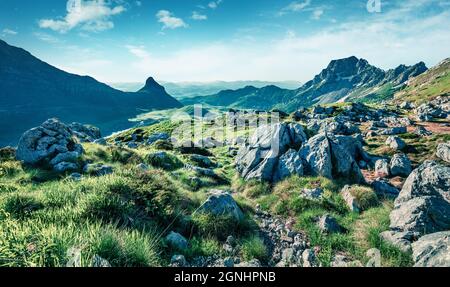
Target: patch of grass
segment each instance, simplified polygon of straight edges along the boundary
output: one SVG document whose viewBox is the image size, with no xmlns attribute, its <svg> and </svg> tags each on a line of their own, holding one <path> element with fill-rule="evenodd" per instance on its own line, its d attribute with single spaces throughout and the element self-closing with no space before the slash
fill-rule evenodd
<svg viewBox="0 0 450 287">
<path fill-rule="evenodd" d="M 172 154 L 164 152 L 159 152 L 157 153 L 151 153 L 146 156 L 146 162 L 154 167 L 159 168 L 161 168 L 167 170 L 175 170 L 180 168 L 183 167 L 183 163 L 179 158 Z"/>
<path fill-rule="evenodd" d="M 12 194 L 6 198 L 4 204 L 3 209 L 13 217 L 19 219 L 23 219 L 28 217 L 32 215 L 32 213 L 45 207 L 39 199 L 32 195 L 22 194 Z"/>
<path fill-rule="evenodd" d="M 249 261 L 253 259 L 257 259 L 263 262 L 267 261 L 268 257 L 268 251 L 266 246 L 261 238 L 257 236 L 253 236 L 244 240 L 243 241 L 241 245 L 241 254 L 242 258 L 246 261 Z"/>
<path fill-rule="evenodd" d="M 205 213 L 194 213 L 191 218 L 194 229 L 196 233 L 200 236 L 211 238 L 215 238 L 221 241 L 225 240 L 229 235 L 238 236 L 245 236 L 252 233 L 256 229 L 255 224 L 251 219 L 247 217 L 240 222 L 236 222 L 235 218 L 231 216 L 227 216 L 223 215 L 219 216 Z"/>
<path fill-rule="evenodd" d="M 190 240 L 190 246 L 187 250 L 183 252 L 188 260 L 193 258 L 197 256 L 203 256 L 207 257 L 220 255 L 224 252 L 221 244 L 218 240 L 214 238 L 209 238 L 195 237 Z"/>
<path fill-rule="evenodd" d="M 357 185 L 352 185 L 354 186 L 351 186 L 349 192 L 350 190 L 351 195 L 354 196 L 356 201 L 361 208 L 362 210 L 366 210 L 379 204 L 378 198 L 376 194 L 372 188 L 364 186 Z"/>
<path fill-rule="evenodd" d="M 393 207 L 392 202 L 386 201 L 380 206 L 369 210 L 361 214 L 361 218 L 356 221 L 352 228 L 352 235 L 358 247 L 363 251 L 373 248 L 377 248 L 380 250 L 382 258 L 382 266 L 403 267 L 412 266 L 411 254 L 404 253 L 395 247 L 382 240 L 379 235 L 383 231 L 389 230 L 389 226 L 390 222 L 389 215 Z"/>
<path fill-rule="evenodd" d="M 23 171 L 22 167 L 20 162 L 16 161 L 7 161 L 3 162 L 0 162 L 0 177 L 11 177 Z"/>
<path fill-rule="evenodd" d="M 5 148 L 0 148 L 0 162 L 7 161 L 13 161 L 15 157 L 16 151 L 14 148 L 10 147 L 3 147 Z"/>
<path fill-rule="evenodd" d="M 284 180 L 277 184 L 274 188 L 274 193 L 290 193 L 302 190 L 306 188 L 310 189 L 313 188 L 321 188 L 326 191 L 335 192 L 339 191 L 340 186 L 338 182 L 330 180 L 326 178 L 320 177 L 301 177 L 297 175 L 288 178 Z"/>
<path fill-rule="evenodd" d="M 263 195 L 266 195 L 271 193 L 271 188 L 269 184 L 265 182 L 262 182 L 255 180 L 246 181 L 241 178 L 237 175 L 235 179 L 234 179 L 232 188 L 236 191 L 243 194 L 244 196 L 252 199 L 257 198 Z"/>
<path fill-rule="evenodd" d="M 334 256 L 338 252 L 345 252 L 351 254 L 356 254 L 355 250 L 356 248 L 351 236 L 347 233 L 340 233 L 324 234 L 318 227 L 316 223 L 317 218 L 321 216 L 329 213 L 329 211 L 319 208 L 314 208 L 306 211 L 299 215 L 297 220 L 298 222 L 296 227 L 301 230 L 303 230 L 307 233 L 312 246 L 320 246 L 320 251 L 317 257 L 323 266 L 330 266 Z M 340 225 L 346 229 L 349 229 L 354 219 L 354 215 L 349 214 L 344 216 L 341 216 L 337 214 L 331 214 L 337 220 Z"/>
<path fill-rule="evenodd" d="M 42 220 L 28 221 L 18 221 L 10 220 L 9 215 L 3 215 L 4 219 L 0 224 L 0 266 L 19 267 L 34 267 L 38 266 L 51 267 L 60 267 L 65 266 L 69 259 L 66 252 L 71 248 L 80 249 L 81 257 L 81 266 L 90 267 L 94 255 L 98 255 L 107 260 L 114 266 L 142 267 L 159 266 L 161 262 L 158 235 L 152 232 L 142 232 L 119 229 L 113 226 L 103 226 L 99 224 L 84 223 L 80 225 L 72 223 L 60 226 L 57 222 L 51 224 Z"/>
</svg>

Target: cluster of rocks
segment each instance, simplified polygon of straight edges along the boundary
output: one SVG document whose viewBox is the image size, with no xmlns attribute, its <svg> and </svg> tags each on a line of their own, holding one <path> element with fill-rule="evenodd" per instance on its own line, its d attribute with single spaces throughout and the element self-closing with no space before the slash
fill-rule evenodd
<svg viewBox="0 0 450 287">
<path fill-rule="evenodd" d="M 81 175 L 76 172 L 81 171 L 95 175 L 103 175 L 112 173 L 112 167 L 104 165 L 94 165 L 87 163 L 83 160 L 84 150 L 80 142 L 93 142 L 100 139 L 101 135 L 99 129 L 91 126 L 74 123 L 67 125 L 56 119 L 49 119 L 39 126 L 26 131 L 22 136 L 18 144 L 17 150 L 15 154 L 16 159 L 26 165 L 49 169 L 59 173 L 74 172 L 71 177 L 76 180 L 80 179 Z"/>
<path fill-rule="evenodd" d="M 81 168 L 79 161 L 84 152 L 83 148 L 78 142 L 70 128 L 56 119 L 49 119 L 40 126 L 27 131 L 23 134 L 19 142 L 16 154 L 17 159 L 28 165 L 49 167 L 58 172 L 75 171 Z"/>
<path fill-rule="evenodd" d="M 260 210 L 259 206 L 257 206 L 256 211 L 255 218 L 260 228 L 260 234 L 264 241 L 264 242 L 268 249 L 269 257 L 268 266 L 285 267 L 318 267 L 319 263 L 316 257 L 316 252 L 311 247 L 305 234 L 293 231 L 293 226 L 295 222 L 291 219 L 286 221 L 280 218 L 274 218 L 268 213 Z"/>
<path fill-rule="evenodd" d="M 100 140 L 101 138 L 101 134 L 100 129 L 94 126 L 89 125 L 85 125 L 78 123 L 74 122 L 69 125 L 68 126 L 74 136 L 77 137 L 80 142 L 95 142 Z"/>
<path fill-rule="evenodd" d="M 434 119 L 448 119 L 450 112 L 450 97 L 446 96 L 442 96 L 444 97 L 439 97 L 427 103 L 425 103 L 416 108 L 414 112 L 418 121 L 424 122 L 431 121 Z"/>
<path fill-rule="evenodd" d="M 399 195 L 395 201 L 395 206 L 390 215 L 390 230 L 382 233 L 381 237 L 394 245 L 407 252 L 412 250 L 413 254 L 413 258 L 416 266 L 450 266 L 450 260 L 449 254 L 450 246 L 449 234 L 450 226 L 450 167 L 431 161 L 427 161 L 410 174 L 405 183 Z"/>
<path fill-rule="evenodd" d="M 412 170 L 412 166 L 411 162 L 406 154 L 402 153 L 397 153 L 392 157 L 390 161 L 387 159 L 378 159 L 375 163 L 375 173 L 377 177 L 382 178 L 393 177 L 397 176 L 406 177 L 410 174 Z"/>
<path fill-rule="evenodd" d="M 258 128 L 247 144 L 240 149 L 236 158 L 236 167 L 241 176 L 247 179 L 256 179 L 271 182 L 277 182 L 291 175 L 304 175 L 323 176 L 328 178 L 343 177 L 358 183 L 365 182 L 359 165 L 366 165 L 370 158 L 364 151 L 362 147 L 362 141 L 360 137 L 343 136 L 325 133 L 321 133 L 308 140 L 302 125 L 282 123 L 269 126 L 263 126 Z"/>
</svg>

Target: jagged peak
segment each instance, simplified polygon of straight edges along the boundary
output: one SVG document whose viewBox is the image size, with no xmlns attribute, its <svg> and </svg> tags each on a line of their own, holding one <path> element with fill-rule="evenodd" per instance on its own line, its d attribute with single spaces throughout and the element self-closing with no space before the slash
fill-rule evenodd
<svg viewBox="0 0 450 287">
<path fill-rule="evenodd" d="M 153 77 L 149 77 L 146 81 L 145 86 L 138 92 L 148 92 L 157 91 L 161 91 L 165 92 L 165 88 L 156 81 Z"/>
<path fill-rule="evenodd" d="M 153 77 L 149 77 L 146 81 L 145 87 L 154 87 L 156 86 L 161 87 L 161 85 L 157 82 L 156 81 Z"/>
</svg>

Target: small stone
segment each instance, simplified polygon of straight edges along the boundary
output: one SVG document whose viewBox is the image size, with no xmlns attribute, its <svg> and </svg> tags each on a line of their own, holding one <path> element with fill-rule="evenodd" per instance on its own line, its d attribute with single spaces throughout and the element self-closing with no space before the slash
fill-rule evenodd
<svg viewBox="0 0 450 287">
<path fill-rule="evenodd" d="M 325 233 L 338 233 L 342 231 L 342 228 L 337 221 L 337 220 L 329 215 L 323 215 L 325 216 L 321 216 L 318 221 L 318 226 L 321 231 Z"/>
<path fill-rule="evenodd" d="M 189 244 L 188 243 L 187 239 L 180 234 L 172 231 L 166 238 L 166 240 L 171 247 L 178 250 L 185 250 L 187 249 Z"/>
<path fill-rule="evenodd" d="M 237 246 L 236 245 L 236 241 L 235 238 L 231 235 L 227 237 L 226 242 L 229 245 L 233 247 Z"/>
<path fill-rule="evenodd" d="M 187 262 L 184 256 L 182 255 L 174 255 L 171 259 L 171 263 L 169 264 L 173 267 L 187 267 Z"/>
<path fill-rule="evenodd" d="M 92 261 L 91 266 L 95 268 L 105 268 L 112 267 L 110 263 L 105 259 L 97 255 L 94 255 L 93 259 L 92 257 Z"/>
<path fill-rule="evenodd" d="M 314 251 L 310 249 L 307 249 L 302 253 L 303 267 L 315 267 L 317 266 L 316 261 L 316 257 Z"/>
<path fill-rule="evenodd" d="M 230 257 L 228 257 L 224 259 L 224 263 L 223 261 L 225 267 L 230 268 L 234 267 L 234 259 Z"/>
</svg>

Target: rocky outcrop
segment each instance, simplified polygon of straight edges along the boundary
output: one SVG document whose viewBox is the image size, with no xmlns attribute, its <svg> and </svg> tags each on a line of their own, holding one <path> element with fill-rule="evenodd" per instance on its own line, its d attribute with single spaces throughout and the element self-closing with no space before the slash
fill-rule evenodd
<svg viewBox="0 0 450 287">
<path fill-rule="evenodd" d="M 421 237 L 418 241 L 413 243 L 412 246 L 414 266 L 417 267 L 450 267 L 450 230 L 445 232 L 439 232 L 431 234 Z"/>
<path fill-rule="evenodd" d="M 446 118 L 448 114 L 448 111 L 446 111 L 441 108 L 442 103 L 436 102 L 428 102 L 430 103 L 425 103 L 416 108 L 415 113 L 418 121 L 424 122 L 433 120 L 435 118 Z"/>
<path fill-rule="evenodd" d="M 331 179 L 341 177 L 357 183 L 365 182 L 357 161 L 369 161 L 370 157 L 364 152 L 360 137 L 338 136 L 331 134 L 321 133 L 306 141 L 306 136 L 301 126 L 297 124 L 287 124 L 283 123 L 269 127 L 265 126 L 259 128 L 250 140 L 250 144 L 240 149 L 236 161 L 237 170 L 244 179 L 256 179 L 271 182 L 276 182 L 294 174 L 301 175 L 323 176 Z"/>
<path fill-rule="evenodd" d="M 450 229 L 450 167 L 440 165 L 432 161 L 428 161 L 412 172 L 406 181 L 401 192 L 395 201 L 395 206 L 390 215 L 391 225 L 390 223 L 391 232 L 384 233 L 383 237 L 395 245 L 407 249 L 411 241 L 421 236 Z"/>
<path fill-rule="evenodd" d="M 399 190 L 391 184 L 386 180 L 380 179 L 375 179 L 371 184 L 371 186 L 378 196 L 384 198 L 395 198 L 399 195 Z"/>
<path fill-rule="evenodd" d="M 84 124 L 74 122 L 68 126 L 74 136 L 76 136 L 80 142 L 93 142 L 101 138 L 101 133 L 99 128 L 89 125 L 82 125 Z"/>
<path fill-rule="evenodd" d="M 236 160 L 236 167 L 241 176 L 247 179 L 257 179 L 271 182 L 280 180 L 291 171 L 296 172 L 302 172 L 301 163 L 297 157 L 290 152 L 283 156 L 290 148 L 299 148 L 306 140 L 306 136 L 301 125 L 295 124 L 288 124 L 282 123 L 269 126 L 263 126 L 257 129 L 253 136 L 249 139 L 249 144 L 241 148 L 238 153 Z"/>
<path fill-rule="evenodd" d="M 22 136 L 19 142 L 16 154 L 17 160 L 21 161 L 25 164 L 35 166 L 48 167 L 58 172 L 74 171 L 80 169 L 79 160 L 84 152 L 82 146 L 76 141 L 70 128 L 56 119 L 49 119 L 40 126 L 27 131 Z"/>
<path fill-rule="evenodd" d="M 348 144 L 356 142 L 353 138 L 336 137 L 325 134 L 320 134 L 311 138 L 301 149 L 299 153 L 305 163 L 305 169 L 306 173 L 315 176 L 323 176 L 331 179 L 341 177 L 346 179 L 351 182 L 360 183 L 364 182 L 364 178 L 358 165 L 355 159 L 358 155 L 359 151 L 355 150 L 353 145 Z M 345 140 L 350 138 L 350 141 Z"/>
</svg>

